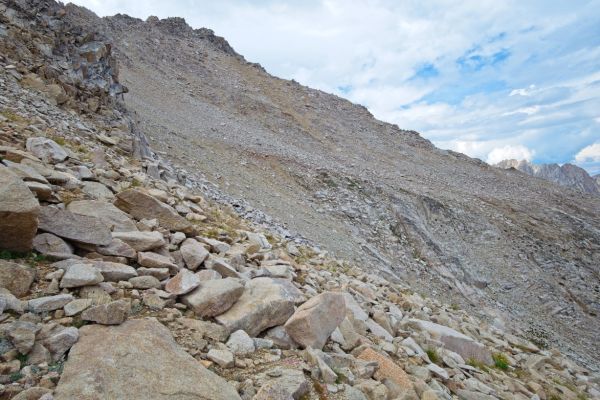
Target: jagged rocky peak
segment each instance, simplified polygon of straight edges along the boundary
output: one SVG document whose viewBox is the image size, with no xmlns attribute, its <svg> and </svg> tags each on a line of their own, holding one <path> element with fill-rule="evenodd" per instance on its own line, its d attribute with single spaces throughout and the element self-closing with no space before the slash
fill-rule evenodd
<svg viewBox="0 0 600 400">
<path fill-rule="evenodd" d="M 505 169 L 514 169 L 533 176 L 551 181 L 560 185 L 591 194 L 600 195 L 600 181 L 595 177 L 591 177 L 584 169 L 572 164 L 568 163 L 561 165 L 555 163 L 549 164 L 535 164 L 525 160 L 510 159 L 499 162 L 495 166 Z"/>
</svg>

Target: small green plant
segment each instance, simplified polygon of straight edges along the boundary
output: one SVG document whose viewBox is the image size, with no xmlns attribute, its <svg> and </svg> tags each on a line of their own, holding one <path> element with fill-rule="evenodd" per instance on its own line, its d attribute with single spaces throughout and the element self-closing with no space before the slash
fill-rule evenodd
<svg viewBox="0 0 600 400">
<path fill-rule="evenodd" d="M 15 373 L 10 374 L 9 378 L 12 383 L 16 382 L 23 378 L 23 374 L 19 372 L 15 372 Z"/>
<path fill-rule="evenodd" d="M 1 252 L 0 250 L 0 259 L 8 260 L 26 258 L 28 253 L 23 253 L 10 251 L 6 250 L 2 250 Z"/>
<path fill-rule="evenodd" d="M 64 360 L 60 360 L 58 361 L 53 363 L 48 366 L 48 370 L 52 372 L 57 372 L 60 374 L 62 373 L 64 365 Z"/>
<path fill-rule="evenodd" d="M 454 311 L 456 311 L 460 310 L 460 306 L 456 303 L 452 303 L 450 306 L 450 309 Z"/>
<path fill-rule="evenodd" d="M 495 365 L 496 368 L 503 370 L 508 370 L 509 366 L 508 359 L 504 354 L 500 353 L 496 353 L 492 355 Z"/>
<path fill-rule="evenodd" d="M 467 361 L 468 366 L 469 365 L 485 372 L 488 372 L 489 370 L 487 366 L 483 363 L 473 358 L 469 358 Z"/>
<path fill-rule="evenodd" d="M 83 326 L 87 325 L 89 322 L 84 320 L 80 318 L 78 318 L 74 320 L 72 324 L 73 326 L 79 329 L 80 328 Z"/>
<path fill-rule="evenodd" d="M 28 355 L 24 354 L 18 353 L 16 357 L 16 359 L 20 361 L 21 368 L 22 368 L 27 365 Z"/>
<path fill-rule="evenodd" d="M 436 349 L 430 348 L 429 348 L 425 350 L 426 353 L 432 363 L 437 364 L 440 362 L 440 358 L 438 354 Z"/>
</svg>

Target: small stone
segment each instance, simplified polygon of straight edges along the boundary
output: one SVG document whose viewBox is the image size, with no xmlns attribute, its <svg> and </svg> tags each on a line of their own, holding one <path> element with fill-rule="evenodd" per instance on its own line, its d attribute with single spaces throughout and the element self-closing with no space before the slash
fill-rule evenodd
<svg viewBox="0 0 600 400">
<path fill-rule="evenodd" d="M 210 360 L 214 362 L 220 366 L 224 368 L 230 368 L 234 366 L 234 355 L 230 351 L 226 350 L 211 349 L 208 353 L 207 356 Z"/>
<path fill-rule="evenodd" d="M 53 311 L 62 308 L 74 299 L 71 294 L 58 294 L 60 295 L 49 296 L 32 299 L 28 301 L 28 306 L 29 310 L 35 313 L 39 313 Z"/>
<path fill-rule="evenodd" d="M 160 288 L 161 285 L 159 280 L 153 276 L 140 276 L 129 279 L 129 281 L 133 286 L 133 288 L 137 289 L 141 289 Z"/>
<path fill-rule="evenodd" d="M 209 252 L 199 243 L 193 239 L 186 239 L 183 243 L 180 248 L 180 252 L 187 267 L 192 270 L 196 270 L 206 259 L 209 255 Z"/>
<path fill-rule="evenodd" d="M 139 252 L 137 255 L 138 259 L 138 263 L 142 266 L 150 268 L 169 268 L 169 270 L 173 270 L 177 271 L 178 267 L 173 262 L 170 258 L 156 253 L 150 252 Z"/>
<path fill-rule="evenodd" d="M 36 334 L 40 328 L 35 323 L 23 321 L 16 321 L 11 324 L 6 332 L 8 338 L 21 354 L 28 354 L 34 345 Z"/>
<path fill-rule="evenodd" d="M 68 255 L 73 254 L 73 250 L 72 246 L 59 237 L 50 233 L 43 233 L 36 236 L 33 241 L 33 247 L 37 252 L 45 255 L 60 254 Z"/>
<path fill-rule="evenodd" d="M 14 295 L 18 297 L 24 296 L 28 293 L 31 285 L 35 278 L 35 269 L 9 261 L 0 260 L 0 287 L 3 287 L 7 289 Z"/>
<path fill-rule="evenodd" d="M 103 281 L 104 279 L 100 271 L 92 266 L 85 264 L 75 264 L 68 269 L 63 276 L 60 283 L 60 288 L 70 288 L 93 285 Z"/>
<path fill-rule="evenodd" d="M 160 247 L 162 247 L 165 243 L 163 236 L 160 232 L 149 232 L 131 231 L 129 232 L 113 232 L 112 235 L 113 238 L 119 239 L 126 243 L 133 248 L 138 251 L 146 251 Z"/>
<path fill-rule="evenodd" d="M 104 325 L 118 325 L 124 322 L 127 318 L 130 312 L 131 306 L 130 302 L 126 300 L 119 300 L 89 308 L 83 312 L 81 316 L 83 320 L 92 321 Z"/>
<path fill-rule="evenodd" d="M 236 355 L 244 355 L 255 352 L 255 345 L 253 340 L 245 331 L 241 330 L 237 330 L 231 334 L 226 344 L 229 349 Z"/>
<path fill-rule="evenodd" d="M 94 304 L 91 299 L 77 299 L 72 301 L 64 306 L 65 316 L 74 316 L 80 313 Z"/>
</svg>

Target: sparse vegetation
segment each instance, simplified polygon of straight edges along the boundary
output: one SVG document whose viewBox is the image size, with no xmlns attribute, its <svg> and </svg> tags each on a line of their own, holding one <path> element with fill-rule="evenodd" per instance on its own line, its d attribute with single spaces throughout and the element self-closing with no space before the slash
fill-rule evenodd
<svg viewBox="0 0 600 400">
<path fill-rule="evenodd" d="M 503 370 L 508 370 L 509 366 L 508 359 L 504 354 L 500 353 L 496 353 L 492 355 L 495 365 L 496 368 Z"/>
<path fill-rule="evenodd" d="M 425 350 L 425 351 L 429 359 L 432 363 L 437 364 L 440 362 L 440 358 L 437 352 L 437 349 L 431 348 L 429 348 Z"/>
</svg>

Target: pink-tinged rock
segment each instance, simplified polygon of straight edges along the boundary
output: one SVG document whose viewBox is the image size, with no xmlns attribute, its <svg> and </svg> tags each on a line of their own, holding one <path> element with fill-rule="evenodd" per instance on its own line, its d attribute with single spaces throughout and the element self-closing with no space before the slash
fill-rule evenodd
<svg viewBox="0 0 600 400">
<path fill-rule="evenodd" d="M 190 271 L 184 268 L 166 283 L 165 290 L 170 293 L 177 295 L 182 295 L 188 293 L 196 288 L 200 285 L 200 279 L 197 275 Z"/>
</svg>

